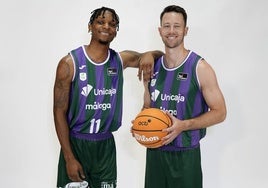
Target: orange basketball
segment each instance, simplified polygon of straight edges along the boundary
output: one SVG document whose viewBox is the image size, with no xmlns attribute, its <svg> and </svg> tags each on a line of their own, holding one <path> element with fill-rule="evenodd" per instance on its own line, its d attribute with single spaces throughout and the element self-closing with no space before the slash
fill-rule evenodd
<svg viewBox="0 0 268 188">
<path fill-rule="evenodd" d="M 172 123 L 171 120 L 167 114 L 161 110 L 157 108 L 149 108 L 141 111 L 136 117 L 133 123 L 132 128 L 132 132 L 136 140 L 142 145 L 148 148 L 156 148 L 161 146 L 162 144 L 162 140 L 161 142 L 162 137 L 166 136 L 168 132 L 162 132 L 163 129 L 170 127 Z"/>
</svg>

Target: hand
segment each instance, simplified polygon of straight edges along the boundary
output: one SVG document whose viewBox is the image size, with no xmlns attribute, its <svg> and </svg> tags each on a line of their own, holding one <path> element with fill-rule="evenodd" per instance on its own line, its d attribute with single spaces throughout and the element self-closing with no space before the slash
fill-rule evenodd
<svg viewBox="0 0 268 188">
<path fill-rule="evenodd" d="M 149 81 L 150 79 L 153 75 L 154 62 L 154 58 L 152 54 L 153 53 L 147 52 L 145 53 L 143 53 L 140 58 L 139 63 L 139 67 L 138 74 L 139 80 L 141 80 L 143 76 L 143 81 Z"/>
<path fill-rule="evenodd" d="M 183 121 L 178 119 L 172 115 L 168 112 L 166 112 L 167 114 L 170 118 L 172 122 L 172 126 L 168 128 L 162 130 L 162 131 L 167 132 L 168 132 L 168 135 L 162 138 L 163 144 L 163 145 L 167 145 L 173 141 L 183 130 L 182 127 L 183 129 Z"/>
<path fill-rule="evenodd" d="M 85 177 L 81 164 L 75 159 L 72 159 L 67 162 L 66 161 L 66 165 L 67 173 L 70 179 L 75 182 L 79 182 L 83 181 L 83 180 Z"/>
</svg>

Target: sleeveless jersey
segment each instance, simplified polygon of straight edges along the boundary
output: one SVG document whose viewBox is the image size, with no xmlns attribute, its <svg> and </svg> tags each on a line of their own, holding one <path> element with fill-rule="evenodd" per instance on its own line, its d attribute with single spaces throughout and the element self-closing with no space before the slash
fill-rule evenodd
<svg viewBox="0 0 268 188">
<path fill-rule="evenodd" d="M 201 57 L 194 52 L 190 51 L 187 57 L 183 63 L 178 67 L 171 69 L 166 68 L 163 62 L 163 56 L 156 61 L 154 69 L 154 75 L 150 82 L 149 86 L 149 90 L 151 95 L 151 107 L 156 107 L 169 112 L 180 120 L 184 120 L 196 117 L 208 111 L 208 107 L 206 103 L 200 90 L 199 82 L 196 74 L 197 65 Z M 170 144 L 171 148 L 175 146 L 175 148 L 189 148 L 198 146 L 200 139 L 204 137 L 206 133 L 206 129 L 201 129 L 199 130 L 195 130 L 185 131 L 178 135 L 176 139 Z"/>
<path fill-rule="evenodd" d="M 117 130 L 121 126 L 122 116 L 123 72 L 123 68 L 121 59 L 118 53 L 111 49 L 109 49 L 109 54 L 106 60 L 99 64 L 94 63 L 87 55 L 84 46 L 82 46 L 69 52 L 73 59 L 75 70 L 74 77 L 72 82 L 68 113 L 68 122 L 70 127 L 70 131 L 74 133 L 91 134 L 112 132 Z"/>
</svg>

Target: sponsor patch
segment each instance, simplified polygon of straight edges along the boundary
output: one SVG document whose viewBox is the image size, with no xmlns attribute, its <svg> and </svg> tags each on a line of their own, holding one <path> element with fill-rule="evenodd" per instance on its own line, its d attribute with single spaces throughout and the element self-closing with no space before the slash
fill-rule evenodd
<svg viewBox="0 0 268 188">
<path fill-rule="evenodd" d="M 188 74 L 187 73 L 179 72 L 177 76 L 177 80 L 187 80 L 188 76 Z"/>
<path fill-rule="evenodd" d="M 107 69 L 107 73 L 110 77 L 111 76 L 117 75 L 117 68 L 111 67 Z"/>
</svg>

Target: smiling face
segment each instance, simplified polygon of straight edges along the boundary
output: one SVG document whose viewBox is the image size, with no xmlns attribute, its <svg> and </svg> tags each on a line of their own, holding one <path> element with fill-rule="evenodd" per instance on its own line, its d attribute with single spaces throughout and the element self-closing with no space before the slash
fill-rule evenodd
<svg viewBox="0 0 268 188">
<path fill-rule="evenodd" d="M 184 19 L 182 14 L 180 13 L 172 12 L 168 12 L 164 14 L 161 21 L 161 27 L 158 28 L 159 30 L 160 35 L 166 47 L 170 48 L 174 48 L 179 46 L 182 44 L 183 46 L 184 36 L 186 36 L 188 29 L 188 27 L 186 27 Z"/>
<path fill-rule="evenodd" d="M 101 14 L 90 24 L 89 25 L 89 31 L 93 32 L 92 33 L 92 40 L 96 42 L 96 41 L 100 43 L 105 45 L 109 45 L 112 40 L 113 40 L 117 33 L 117 28 L 118 26 L 114 18 L 112 13 L 109 11 L 107 10 Z"/>
</svg>

